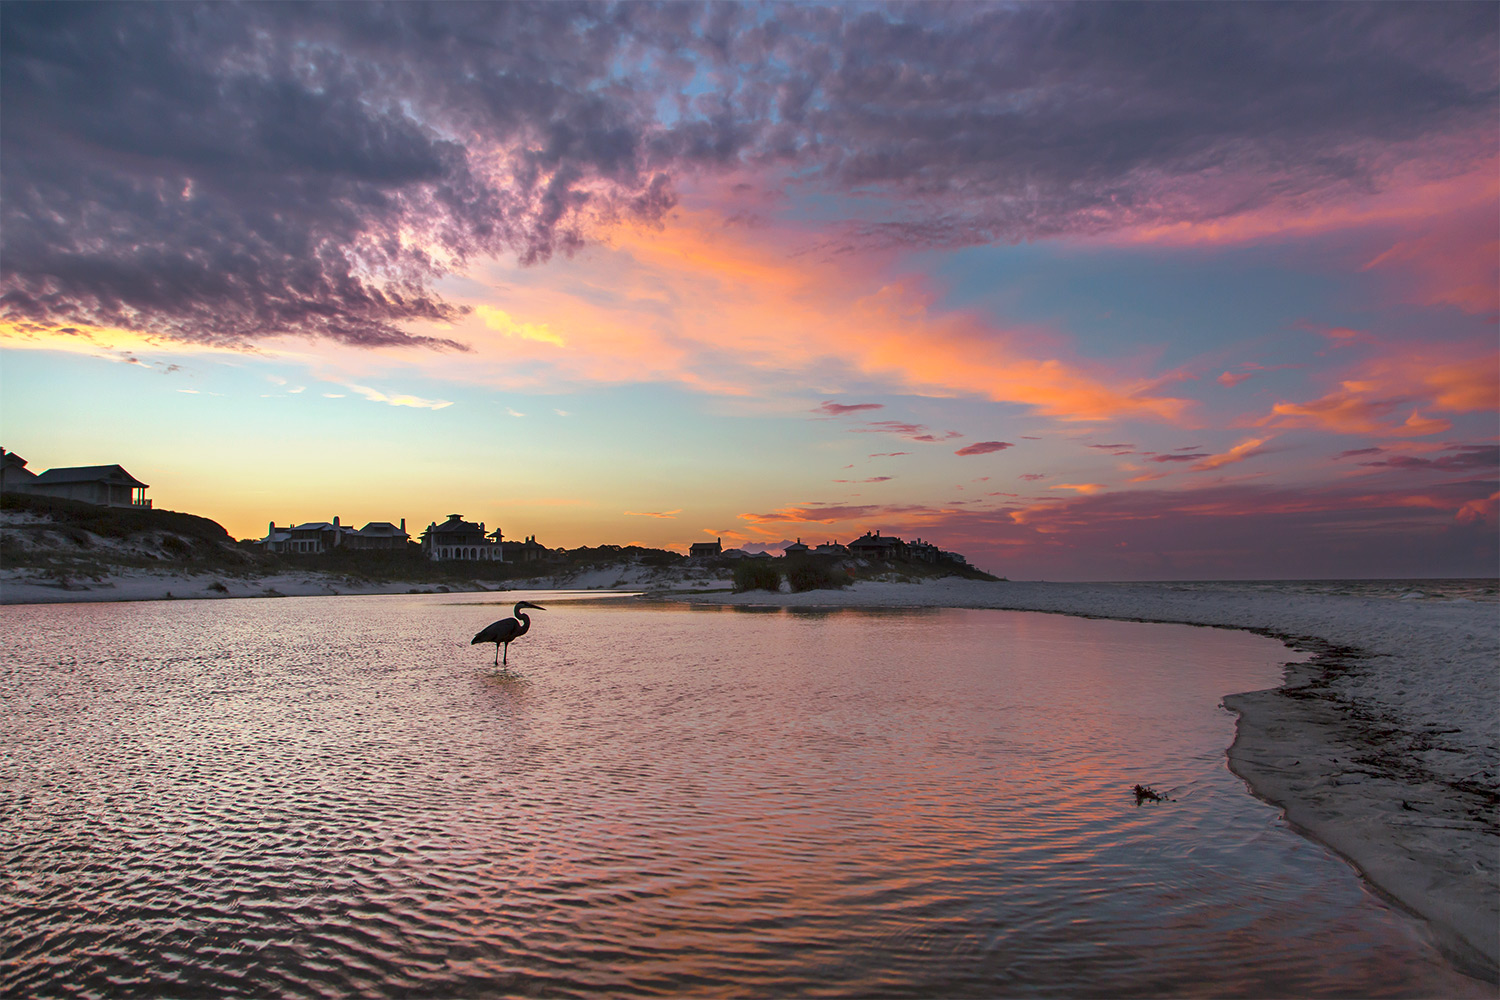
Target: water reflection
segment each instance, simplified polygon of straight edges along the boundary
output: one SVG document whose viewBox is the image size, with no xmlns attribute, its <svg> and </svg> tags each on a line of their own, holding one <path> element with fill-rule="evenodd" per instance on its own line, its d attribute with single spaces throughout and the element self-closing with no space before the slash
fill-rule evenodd
<svg viewBox="0 0 1500 1000">
<path fill-rule="evenodd" d="M 1484 991 L 1447 969 L 1421 940 L 1420 929 L 1367 894 L 1346 866 L 1287 831 L 1223 766 L 1233 724 L 1218 697 L 1275 683 L 1282 647 L 1259 637 L 1207 630 L 996 612 L 711 611 L 507 594 L 558 607 L 515 648 L 514 675 L 499 676 L 467 640 L 494 612 L 456 595 L 4 609 L 3 849 L 1 993 L 14 994 L 210 993 L 276 995 L 1013 994 L 1414 995 Z M 1172 802 L 1135 806 L 1135 782 L 1171 791 Z"/>
</svg>

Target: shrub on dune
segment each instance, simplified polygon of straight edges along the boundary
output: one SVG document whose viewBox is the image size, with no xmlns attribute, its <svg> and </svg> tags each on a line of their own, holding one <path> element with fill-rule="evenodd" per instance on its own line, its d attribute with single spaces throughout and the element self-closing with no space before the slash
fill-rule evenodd
<svg viewBox="0 0 1500 1000">
<path fill-rule="evenodd" d="M 739 561 L 735 566 L 733 571 L 734 591 L 739 592 L 759 589 L 775 592 L 780 590 L 781 576 L 779 569 L 768 560 L 751 558 Z"/>
</svg>

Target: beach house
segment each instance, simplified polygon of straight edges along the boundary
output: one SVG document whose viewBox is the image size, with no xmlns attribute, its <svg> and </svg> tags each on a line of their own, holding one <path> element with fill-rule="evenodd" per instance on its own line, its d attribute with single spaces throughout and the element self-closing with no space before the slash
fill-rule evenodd
<svg viewBox="0 0 1500 1000">
<path fill-rule="evenodd" d="M 500 540 L 503 561 L 518 563 L 539 561 L 548 556 L 551 550 L 537 543 L 534 536 L 528 536 L 521 542 Z"/>
<path fill-rule="evenodd" d="M 389 522 L 370 522 L 361 528 L 349 533 L 343 544 L 354 550 L 366 550 L 399 551 L 405 548 L 410 539 L 404 517 L 398 526 Z"/>
<path fill-rule="evenodd" d="M 351 530 L 341 526 L 339 517 L 335 516 L 332 522 L 307 522 L 279 527 L 273 522 L 269 523 L 267 536 L 259 541 L 268 551 L 284 554 L 308 555 L 325 553 L 339 547 L 343 544 L 345 534 Z"/>
<path fill-rule="evenodd" d="M 708 558 L 722 554 L 722 539 L 717 539 L 712 542 L 698 542 L 690 544 L 689 553 L 689 558 Z"/>
<path fill-rule="evenodd" d="M 486 561 L 503 562 L 502 533 L 498 529 L 492 533 L 486 533 L 484 524 L 465 521 L 460 514 L 450 514 L 443 524 L 431 523 L 421 537 L 422 552 L 432 561 Z"/>
<path fill-rule="evenodd" d="M 50 469 L 38 475 L 30 471 L 24 458 L 0 447 L 0 491 L 59 497 L 103 506 L 120 507 L 151 508 L 152 502 L 144 495 L 149 486 L 132 476 L 118 464 L 80 467 L 62 467 Z"/>
<path fill-rule="evenodd" d="M 896 536 L 882 536 L 878 529 L 871 533 L 869 532 L 848 544 L 850 554 L 861 558 L 891 561 L 905 561 L 909 558 L 907 544 Z"/>
</svg>

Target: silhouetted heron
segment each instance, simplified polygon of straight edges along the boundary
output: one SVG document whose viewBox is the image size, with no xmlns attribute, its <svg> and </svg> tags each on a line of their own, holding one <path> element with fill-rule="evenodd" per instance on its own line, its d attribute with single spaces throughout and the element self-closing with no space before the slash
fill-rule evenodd
<svg viewBox="0 0 1500 1000">
<path fill-rule="evenodd" d="M 525 609 L 547 610 L 541 606 L 527 601 L 520 601 L 513 608 L 513 617 L 502 619 L 492 623 L 473 637 L 470 645 L 493 641 L 496 645 L 496 665 L 502 665 L 500 650 L 503 644 L 508 664 L 508 644 L 527 632 L 530 626 L 530 617 L 521 612 Z"/>
</svg>

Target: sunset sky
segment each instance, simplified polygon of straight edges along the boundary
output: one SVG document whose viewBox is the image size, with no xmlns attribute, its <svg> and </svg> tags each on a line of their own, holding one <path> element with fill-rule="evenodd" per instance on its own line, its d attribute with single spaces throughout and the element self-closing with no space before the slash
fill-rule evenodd
<svg viewBox="0 0 1500 1000">
<path fill-rule="evenodd" d="M 1186 579 L 1495 575 L 1500 441 L 1500 14 L 1494 4 L 543 5 L 4 4 L 0 16 L 0 442 L 32 467 L 119 463 L 148 484 L 156 506 L 214 517 L 237 537 L 262 537 L 268 522 L 406 520 L 413 531 L 452 512 L 552 546 L 636 543 L 678 549 L 716 537 L 754 550 L 882 532 L 930 540 L 1011 579 Z"/>
</svg>

